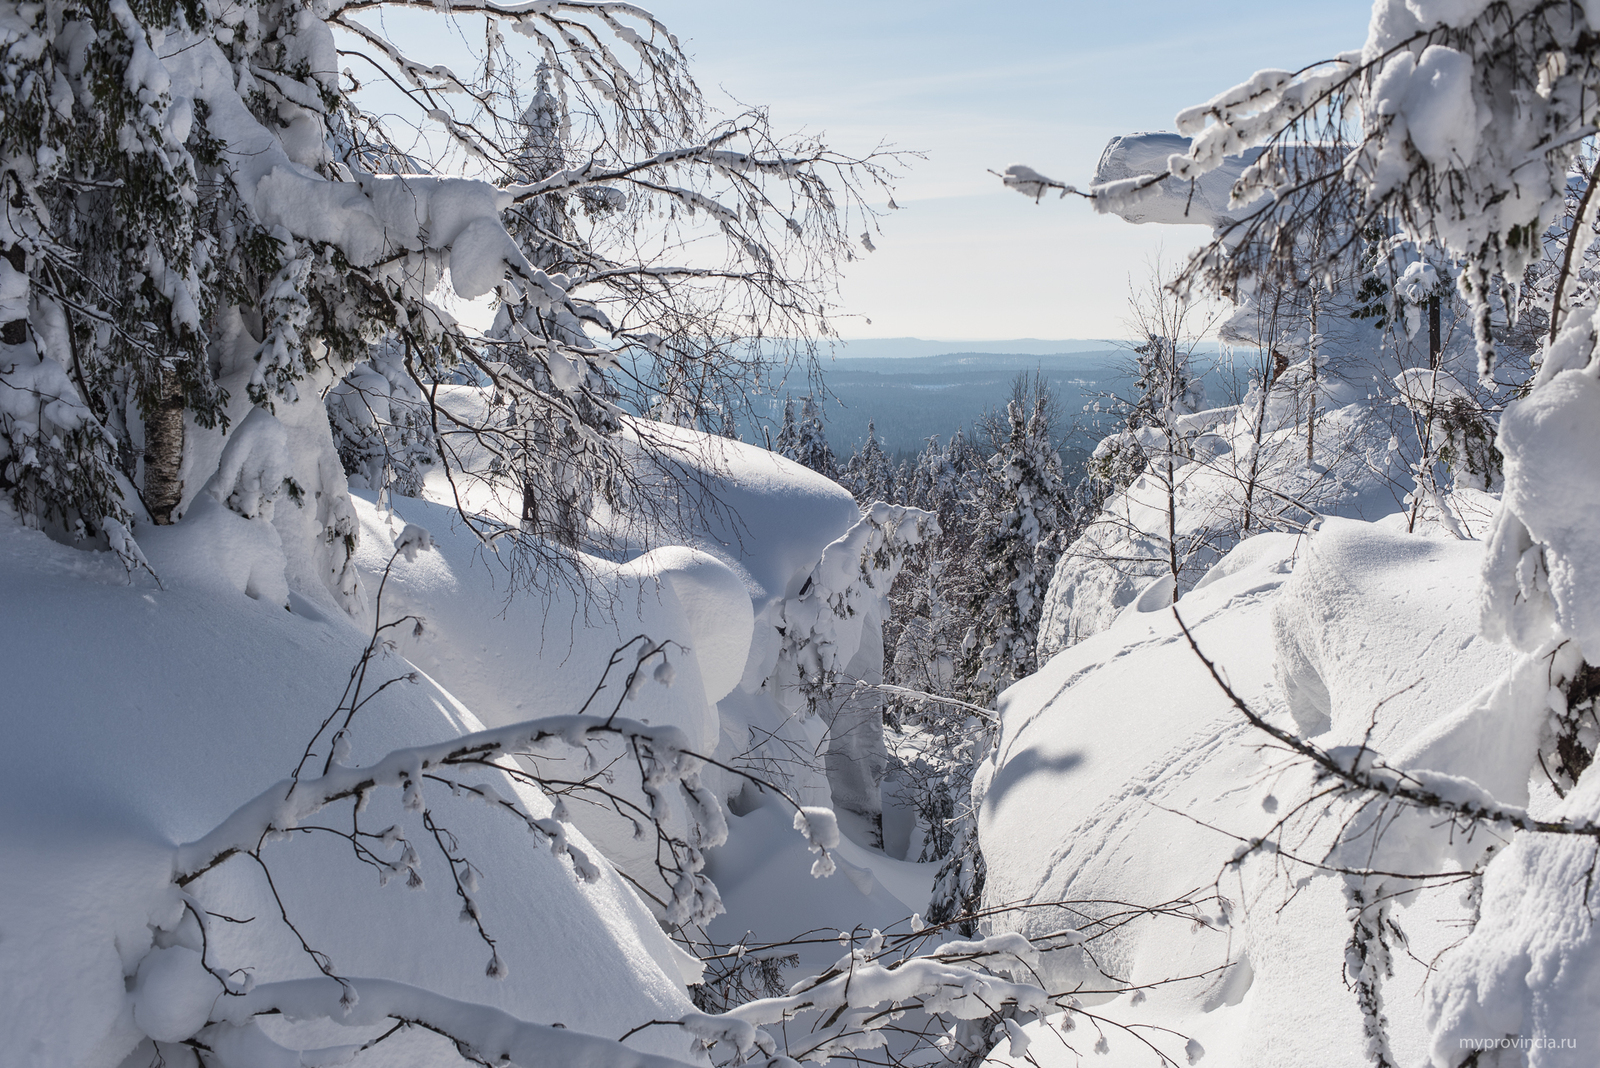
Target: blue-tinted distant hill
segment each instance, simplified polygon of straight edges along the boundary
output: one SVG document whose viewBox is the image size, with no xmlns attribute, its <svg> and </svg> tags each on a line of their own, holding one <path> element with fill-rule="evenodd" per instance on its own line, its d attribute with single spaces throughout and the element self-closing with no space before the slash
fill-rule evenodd
<svg viewBox="0 0 1600 1068">
<path fill-rule="evenodd" d="M 842 459 L 865 440 L 869 420 L 874 423 L 879 439 L 890 454 L 920 451 L 929 435 L 945 441 L 958 426 L 971 436 L 975 422 L 985 411 L 1001 409 L 1009 398 L 1013 381 L 1019 373 L 1039 371 L 1056 391 L 1069 418 L 1102 391 L 1116 388 L 1126 353 L 1105 342 L 1032 342 L 1038 346 L 1058 346 L 1056 352 L 949 351 L 964 345 L 895 338 L 885 342 L 852 342 L 840 357 L 822 360 L 822 377 L 831 395 L 823 409 L 829 441 Z M 782 395 L 767 401 L 774 424 L 781 419 Z M 916 347 L 943 346 L 945 352 L 917 354 L 910 350 Z M 797 403 L 807 388 L 800 383 L 789 391 Z M 1066 421 L 1057 429 L 1063 437 L 1072 429 Z M 863 345 L 876 354 L 860 356 Z M 1059 351 L 1063 346 L 1080 346 L 1074 351 Z"/>
<path fill-rule="evenodd" d="M 834 355 L 841 359 L 902 359 L 924 357 L 936 357 L 953 354 L 985 354 L 1043 356 L 1095 352 L 1115 349 L 1123 343 L 1114 339 L 1079 339 L 1057 340 L 1024 339 L 967 341 L 937 341 L 909 338 L 843 340 L 835 344 Z"/>
</svg>

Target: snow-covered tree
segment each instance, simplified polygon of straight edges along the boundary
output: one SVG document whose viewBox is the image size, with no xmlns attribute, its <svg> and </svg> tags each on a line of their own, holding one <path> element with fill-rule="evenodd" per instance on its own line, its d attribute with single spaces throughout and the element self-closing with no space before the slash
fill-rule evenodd
<svg viewBox="0 0 1600 1068">
<path fill-rule="evenodd" d="M 805 466 L 829 478 L 835 478 L 837 474 L 836 460 L 827 439 L 820 408 L 811 393 L 803 397 L 793 458 Z"/>
<path fill-rule="evenodd" d="M 773 443 L 773 450 L 786 458 L 795 459 L 799 438 L 799 431 L 796 420 L 792 396 L 786 395 L 779 431 Z"/>
<path fill-rule="evenodd" d="M 426 396 L 405 367 L 403 354 L 380 344 L 369 360 L 359 364 L 328 391 L 325 400 L 336 448 L 351 486 L 382 494 L 391 491 L 407 496 L 421 495 L 424 476 L 436 461 L 437 446 Z"/>
<path fill-rule="evenodd" d="M 988 461 L 987 506 L 979 522 L 979 539 L 974 548 L 981 576 L 971 607 L 973 626 L 962 645 L 969 699 L 984 705 L 1012 682 L 1036 670 L 1035 650 L 1043 599 L 1061 549 L 1057 540 L 1064 517 L 1061 463 L 1052 438 L 1053 398 L 1043 378 L 1035 378 L 1024 390 L 1024 397 L 1008 402 L 1005 437 L 997 437 L 995 454 Z"/>
<path fill-rule="evenodd" d="M 864 507 L 875 501 L 892 501 L 897 499 L 894 470 L 876 435 L 875 422 L 869 419 L 866 438 L 858 450 L 853 451 L 845 465 L 842 482 Z"/>
<path fill-rule="evenodd" d="M 621 401 L 624 350 L 647 354 L 670 390 L 698 408 L 712 383 L 742 381 L 769 356 L 753 337 L 809 338 L 827 330 L 820 287 L 859 229 L 859 181 L 882 178 L 877 162 L 842 158 L 815 141 L 779 142 L 758 111 L 718 121 L 706 113 L 676 41 L 644 11 L 581 2 L 473 7 L 487 34 L 482 71 L 460 77 L 429 56 L 426 31 L 399 43 L 381 29 L 384 12 L 406 10 L 423 20 L 466 17 L 407 0 L 319 8 L 275 1 L 241 8 L 204 0 L 187 5 L 70 4 L 19 8 L 4 29 L 0 252 L 3 485 L 25 515 L 59 533 L 99 535 L 107 522 L 179 519 L 211 472 L 223 434 L 258 406 L 290 430 L 282 493 L 295 503 L 275 514 L 287 551 L 347 606 L 358 598 L 348 561 L 355 531 L 320 394 L 384 344 L 428 403 L 441 466 L 461 494 L 473 478 L 507 498 L 499 508 L 462 506 L 479 535 L 524 544 L 546 532 L 529 503 L 553 494 L 573 513 L 596 491 L 619 503 L 628 450 L 620 440 Z M 469 336 L 442 306 L 441 282 L 463 300 L 492 294 L 503 313 L 493 337 Z M 438 387 L 455 374 L 486 388 L 495 403 L 475 412 L 443 403 Z M 342 59 L 400 94 L 377 103 Z"/>
<path fill-rule="evenodd" d="M 1226 446 L 1197 446 L 1197 438 L 1217 419 L 1199 414 L 1205 405 L 1205 389 L 1193 357 L 1203 331 L 1199 309 L 1184 296 L 1171 293 L 1158 264 L 1142 287 L 1130 284 L 1130 328 L 1144 341 L 1133 348 L 1126 394 L 1104 396 L 1095 407 L 1116 421 L 1116 431 L 1102 438 L 1090 456 L 1085 475 L 1062 508 L 1061 552 L 1051 584 L 1037 656 L 1044 658 L 1103 627 L 1146 584 L 1163 577 L 1168 601 L 1183 592 L 1215 558 L 1211 528 L 1232 517 L 1208 517 L 1198 524 L 1184 514 L 1193 508 L 1188 483 Z"/>
<path fill-rule="evenodd" d="M 918 691 L 953 696 L 958 692 L 956 662 L 960 644 L 970 625 L 967 607 L 980 577 L 969 550 L 976 533 L 978 483 L 985 471 L 959 427 L 943 447 L 937 437 L 930 438 L 902 486 L 908 503 L 936 515 L 943 535 L 912 556 L 892 596 L 893 609 L 885 633 L 891 681 Z M 919 715 L 924 707 L 914 702 L 890 702 L 896 715 Z"/>
</svg>

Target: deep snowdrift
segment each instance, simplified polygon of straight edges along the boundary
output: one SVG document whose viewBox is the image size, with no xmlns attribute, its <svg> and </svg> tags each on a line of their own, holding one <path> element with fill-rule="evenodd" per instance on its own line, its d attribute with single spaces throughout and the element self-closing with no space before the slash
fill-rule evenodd
<svg viewBox="0 0 1600 1068">
<path fill-rule="evenodd" d="M 1340 877 L 1263 852 L 1230 864 L 1310 790 L 1310 777 L 1240 715 L 1194 653 L 1168 609 L 1141 612 L 1136 602 L 1110 628 L 1055 657 L 1040 673 L 1006 691 L 996 765 L 974 787 L 982 797 L 980 841 L 989 865 L 985 906 L 1032 905 L 992 920 L 994 928 L 1037 934 L 1070 926 L 1094 935 L 1084 946 L 1045 954 L 1049 990 L 1078 990 L 1081 1001 L 1112 1021 L 1170 1027 L 1182 1035 L 1104 1027 L 1110 1064 L 1155 1064 L 1146 1039 L 1182 1063 L 1190 1037 L 1206 1051 L 1207 1062 L 1237 1066 L 1370 1064 L 1362 1016 L 1342 974 L 1350 925 Z M 1476 604 L 1483 543 L 1414 535 L 1348 520 L 1327 520 L 1313 536 L 1263 535 L 1244 541 L 1176 605 L 1200 647 L 1252 709 L 1327 746 L 1361 743 L 1404 757 L 1405 743 L 1424 740 L 1510 666 L 1514 654 L 1479 637 Z M 1425 962 L 1455 941 L 1471 912 L 1457 885 L 1422 892 L 1396 915 L 1415 957 L 1397 949 L 1385 1006 L 1400 1063 L 1418 1063 L 1430 1046 L 1422 994 Z M 1040 1033 L 1028 1052 L 1047 1064 L 1070 1064 L 1098 1040 L 1076 1033 Z M 1336 820 L 1319 821 L 1313 813 L 1293 826 L 1294 854 L 1316 863 L 1332 846 Z M 1500 754 L 1435 746 L 1461 775 L 1481 772 Z"/>
<path fill-rule="evenodd" d="M 1374 519 L 1392 512 L 1399 504 L 1395 476 L 1405 473 L 1392 451 L 1390 422 L 1367 401 L 1362 383 L 1332 382 L 1319 387 L 1329 409 L 1318 416 L 1316 462 L 1308 462 L 1298 400 L 1291 390 L 1273 388 L 1264 406 L 1256 389 L 1239 404 L 1180 416 L 1175 427 L 1182 438 L 1169 496 L 1164 467 L 1164 440 L 1152 446 L 1156 460 L 1128 486 L 1112 494 L 1097 517 L 1062 554 L 1044 601 L 1038 649 L 1041 661 L 1108 627 L 1155 578 L 1170 573 L 1167 540 L 1170 507 L 1179 563 L 1178 592 L 1180 596 L 1252 529 L 1275 525 L 1299 526 L 1315 515 Z M 1146 429 L 1138 433 L 1161 437 L 1161 431 Z M 1100 447 L 1102 453 L 1115 439 L 1108 438 Z"/>
<path fill-rule="evenodd" d="M 636 837 L 634 820 L 574 797 L 563 805 L 575 849 L 599 864 L 595 879 L 503 813 L 436 786 L 427 801 L 444 841 L 482 874 L 475 896 L 494 953 L 460 912 L 451 870 L 394 792 L 372 796 L 362 826 L 405 825 L 424 888 L 379 879 L 336 825 L 270 841 L 263 852 L 270 874 L 241 854 L 176 891 L 174 846 L 202 836 L 242 804 L 288 775 L 349 680 L 374 623 L 412 615 L 373 663 L 367 689 L 420 668 L 359 711 L 343 763 L 363 767 L 396 748 L 580 709 L 605 678 L 594 707 L 681 732 L 686 746 L 765 776 L 808 804 L 833 800 L 824 754 L 846 708 L 828 699 L 814 712 L 795 682 L 796 622 L 849 664 L 879 649 L 876 597 L 863 553 L 879 534 L 838 486 L 764 451 L 661 427 L 653 432 L 681 439 L 661 483 L 716 495 L 685 546 L 662 544 L 619 561 L 581 557 L 587 592 L 556 582 L 539 591 L 519 587 L 514 568 L 442 503 L 406 498 L 346 501 L 359 540 L 351 562 L 361 586 L 341 603 L 302 530 L 298 506 L 275 492 L 284 465 L 316 465 L 327 450 L 286 458 L 281 424 L 262 412 L 240 422 L 215 458 L 223 473 L 194 494 L 177 526 L 135 530 L 148 567 L 59 544 L 0 515 L 0 637 L 13 657 L 11 729 L 0 768 L 0 990 L 0 1049 L 39 1065 L 114 1067 L 149 1039 L 185 1038 L 231 1005 L 200 961 L 263 985 L 318 976 L 313 949 L 340 975 L 395 981 L 532 1020 L 613 1039 L 648 1021 L 683 1018 L 700 964 L 664 936 L 656 920 L 672 888 L 660 885 L 654 836 Z M 728 884 L 730 912 L 707 936 L 723 942 L 785 939 L 811 927 L 887 926 L 923 906 L 931 873 L 844 840 L 833 853 L 842 876 L 813 884 L 811 855 L 784 802 L 735 774 L 707 768 L 707 786 L 736 803 L 731 839 L 711 867 Z M 378 1037 L 373 1026 L 275 1022 L 226 1034 L 229 1043 L 278 1040 L 298 1050 Z M 595 759 L 538 759 L 546 776 L 599 782 L 625 800 L 643 801 L 635 771 L 599 744 Z M 386 1064 L 459 1064 L 448 1040 L 417 1030 L 385 1041 Z M 622 686 L 634 653 L 605 675 L 614 653 L 640 634 L 666 649 L 629 700 Z M 553 814 L 552 800 L 487 768 L 478 779 L 540 818 Z M 681 1059 L 690 1041 L 675 1027 L 645 1027 L 628 1044 Z M 692 815 L 671 795 L 660 815 L 668 832 L 685 833 Z M 433 532 L 425 552 L 395 553 L 413 524 Z M 833 627 L 824 595 L 861 608 Z M 184 901 L 214 913 L 203 939 Z M 363 845 L 390 862 L 403 846 L 370 839 Z M 372 985 L 373 998 L 409 997 Z M 485 975 L 492 955 L 507 978 Z M 75 671 L 55 669 L 70 649 Z"/>
<path fill-rule="evenodd" d="M 9 513 L 0 519 L 0 634 L 8 653 L 8 744 L 0 749 L 0 940 L 0 1048 L 7 1063 L 115 1068 L 142 1038 L 124 982 L 161 929 L 178 928 L 184 907 L 171 881 L 174 844 L 197 838 L 246 800 L 289 774 L 321 719 L 331 711 L 367 639 L 348 620 L 252 598 L 192 560 L 217 548 L 204 524 L 140 530 L 141 543 L 165 589 L 141 573 L 130 582 L 113 557 L 67 548 L 19 527 Z M 480 806 L 442 796 L 429 801 L 484 873 L 480 901 L 510 975 L 501 982 L 484 976 L 488 950 L 454 915 L 460 908 L 442 858 L 423 852 L 424 892 L 408 890 L 399 879 L 386 887 L 333 836 L 302 835 L 266 849 L 287 908 L 310 944 L 328 955 L 342 974 L 383 976 L 502 1009 L 516 1016 L 615 1038 L 634 1024 L 689 1011 L 676 952 L 630 890 L 608 869 L 589 884 L 576 878 L 571 861 L 535 847 L 526 830 Z M 213 922 L 212 960 L 229 968 L 253 968 L 259 981 L 317 974 L 280 920 L 258 870 L 238 857 L 189 886 L 208 907 L 250 923 Z M 356 720 L 351 759 L 360 763 L 402 745 L 441 740 L 480 727 L 470 711 L 425 679 L 391 688 Z M 631 1044 L 681 1057 L 683 1038 L 644 1031 Z M 435 1052 L 415 1063 L 459 1063 L 449 1044 L 429 1037 L 416 1043 Z M 549 802 L 522 790 L 520 799 L 538 814 L 549 814 Z M 370 820 L 380 822 L 398 804 L 378 796 Z M 407 671 L 405 662 L 390 658 L 376 667 L 383 677 Z M 219 520 L 246 529 L 252 523 L 226 512 Z M 502 776 L 500 792 L 518 793 Z"/>
</svg>

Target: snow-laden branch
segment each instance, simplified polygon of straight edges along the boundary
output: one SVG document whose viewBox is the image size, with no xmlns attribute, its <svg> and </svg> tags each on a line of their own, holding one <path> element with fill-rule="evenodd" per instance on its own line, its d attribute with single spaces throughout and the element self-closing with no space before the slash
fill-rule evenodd
<svg viewBox="0 0 1600 1068">
<path fill-rule="evenodd" d="M 1038 201 L 1049 190 L 1054 189 L 1059 190 L 1061 198 L 1071 194 L 1084 195 L 1073 186 L 1048 177 L 1026 165 L 1018 164 L 1010 166 L 1003 174 L 994 171 L 990 172 L 1001 178 L 1004 185 Z"/>
<path fill-rule="evenodd" d="M 1214 661 L 1206 656 L 1174 605 L 1173 616 L 1191 648 L 1229 700 L 1253 726 L 1313 764 L 1319 772 L 1351 788 L 1377 796 L 1388 797 L 1471 823 L 1501 824 L 1523 831 L 1600 838 L 1600 824 L 1590 820 L 1548 820 L 1536 818 L 1525 808 L 1500 802 L 1476 782 L 1461 776 L 1424 769 L 1400 769 L 1384 766 L 1367 746 L 1347 746 L 1329 751 L 1273 724 L 1259 714 L 1232 688 Z"/>
<path fill-rule="evenodd" d="M 865 948 L 855 950 L 826 973 L 803 983 L 787 996 L 761 999 L 736 1007 L 720 1018 L 757 1026 L 783 1023 L 810 1010 L 825 1014 L 819 1026 L 803 1037 L 791 1036 L 787 1041 L 788 1056 L 821 1060 L 883 1045 L 886 1037 L 882 1031 L 906 1005 L 918 1005 L 927 1012 L 967 1020 L 981 1019 L 1010 1006 L 1021 1012 L 1043 1012 L 1051 1001 L 1039 985 L 1010 981 L 962 962 L 1009 960 L 1029 970 L 1038 964 L 1038 951 L 1021 934 L 1009 933 L 974 942 L 954 942 L 937 948 L 934 953 L 883 965 L 871 959 L 882 944 L 882 935 L 875 936 Z"/>
<path fill-rule="evenodd" d="M 580 749 L 601 738 L 622 738 L 639 757 L 645 770 L 645 789 L 654 807 L 666 786 L 676 782 L 692 793 L 703 793 L 697 778 L 702 759 L 687 751 L 683 732 L 672 726 L 650 726 L 627 719 L 589 715 L 569 715 L 544 718 L 478 732 L 439 743 L 396 750 L 369 767 L 336 766 L 316 779 L 284 780 L 250 800 L 205 836 L 177 848 L 174 879 L 183 886 L 236 853 L 254 851 L 268 833 L 293 830 L 330 804 L 346 798 L 363 798 L 374 790 L 387 788 L 403 790 L 407 808 L 419 808 L 423 773 L 434 767 L 485 763 L 504 756 L 537 754 L 561 746 Z M 539 820 L 519 808 L 518 812 L 531 827 L 564 842 L 566 832 L 556 820 Z M 706 832 L 706 844 L 720 844 L 726 834 L 726 823 L 719 818 Z M 702 806 L 708 815 L 721 812 L 714 804 Z M 580 861 L 576 847 L 567 844 L 564 849 Z"/>
<path fill-rule="evenodd" d="M 311 978 L 264 983 L 217 998 L 200 987 L 183 991 L 181 984 L 156 982 L 152 973 L 135 991 L 135 1007 L 160 1002 L 162 1019 L 184 1017 L 192 1006 L 169 1004 L 175 996 L 190 1002 L 204 994 L 211 1006 L 193 1040 L 220 1056 L 227 1068 L 263 1063 L 265 1053 L 293 1056 L 302 1064 L 343 1063 L 364 1047 L 348 1046 L 316 1051 L 290 1050 L 266 1038 L 255 1022 L 265 1015 L 295 1020 L 327 1020 L 345 1027 L 370 1028 L 389 1022 L 425 1029 L 450 1039 L 464 1058 L 485 1065 L 503 1064 L 526 1068 L 682 1068 L 683 1062 L 634 1050 L 619 1041 L 555 1026 L 527 1022 L 495 1008 L 454 999 L 408 984 L 376 978 Z M 1044 1011 L 1051 999 L 1040 986 L 1004 980 L 971 965 L 984 960 L 1002 968 L 1007 961 L 1030 968 L 1038 963 L 1038 951 L 1021 934 L 1009 933 L 974 942 L 951 942 L 928 954 L 881 966 L 869 958 L 883 946 L 880 934 L 798 995 L 754 1001 L 719 1016 L 695 1012 L 655 1024 L 682 1028 L 707 1048 L 722 1045 L 742 1063 L 759 1056 L 767 1065 L 808 1058 L 821 1060 L 884 1044 L 882 1031 L 906 1005 L 964 1020 L 981 1019 L 1008 1007 L 1023 1012 Z M 799 1038 L 790 1038 L 783 1052 L 762 1025 L 786 1022 L 809 1010 L 830 1014 L 821 1026 Z"/>
<path fill-rule="evenodd" d="M 325 1019 L 347 1027 L 370 1027 L 390 1020 L 421 1027 L 452 1039 L 463 1056 L 483 1064 L 508 1064 L 523 1068 L 684 1068 L 684 1062 L 631 1049 L 621 1042 L 565 1028 L 527 1022 L 489 1006 L 451 999 L 418 987 L 387 980 L 366 978 L 338 980 L 321 977 L 260 984 L 247 993 L 217 999 L 208 1026 L 195 1037 L 212 1048 L 229 1044 L 231 1032 L 253 1027 L 256 1016 L 279 1015 L 296 1020 Z"/>
</svg>

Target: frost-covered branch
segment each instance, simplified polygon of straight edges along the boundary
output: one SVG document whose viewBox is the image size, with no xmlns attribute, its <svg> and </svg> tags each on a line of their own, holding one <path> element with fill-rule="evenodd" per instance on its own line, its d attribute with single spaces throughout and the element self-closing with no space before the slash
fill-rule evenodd
<svg viewBox="0 0 1600 1068">
<path fill-rule="evenodd" d="M 260 1062 L 245 1060 L 248 1051 L 274 1047 L 253 1021 L 261 1016 L 282 1016 L 299 1020 L 326 1020 L 341 1026 L 365 1028 L 391 1021 L 428 1030 L 453 1040 L 463 1058 L 484 1065 L 508 1064 L 528 1068 L 681 1068 L 685 1062 L 634 1050 L 617 1041 L 562 1027 L 526 1022 L 491 1006 L 456 1000 L 407 984 L 375 978 L 313 978 L 259 984 L 248 992 L 216 1000 L 209 1024 L 194 1037 L 202 1045 L 219 1053 L 228 1067 Z"/>
<path fill-rule="evenodd" d="M 1206 656 L 1174 605 L 1172 612 L 1190 647 L 1234 707 L 1256 728 L 1315 766 L 1319 773 L 1339 782 L 1358 794 L 1392 799 L 1447 816 L 1464 831 L 1480 824 L 1502 825 L 1521 831 L 1600 838 L 1600 824 L 1590 820 L 1547 820 L 1534 817 L 1523 807 L 1501 804 L 1473 781 L 1446 773 L 1420 769 L 1400 769 L 1387 766 L 1366 746 L 1327 750 L 1277 726 L 1259 714 L 1232 688 L 1215 662 Z"/>
</svg>

